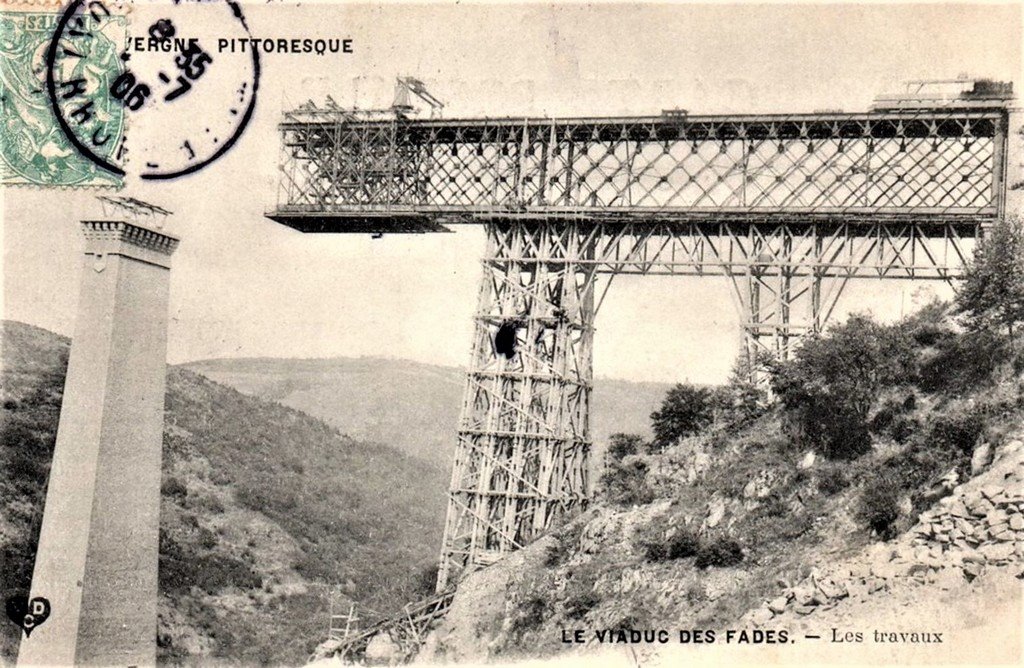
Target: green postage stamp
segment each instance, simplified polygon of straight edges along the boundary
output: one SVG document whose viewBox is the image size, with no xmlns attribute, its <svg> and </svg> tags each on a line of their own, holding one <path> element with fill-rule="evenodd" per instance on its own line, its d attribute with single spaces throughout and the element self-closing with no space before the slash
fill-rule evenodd
<svg viewBox="0 0 1024 668">
<path fill-rule="evenodd" d="M 47 57 L 60 16 L 58 7 L 14 5 L 3 3 L 0 7 L 0 102 L 2 106 L 2 125 L 0 129 L 0 184 L 5 185 L 120 187 L 121 178 L 103 169 L 77 152 L 63 132 L 53 111 L 46 87 Z M 89 40 L 90 56 L 74 75 L 85 82 L 87 91 L 103 91 L 120 70 L 119 54 L 126 35 L 127 18 L 123 16 L 107 16 L 101 30 L 93 30 L 94 39 Z M 113 102 L 111 96 L 94 94 L 90 110 L 108 135 L 119 138 L 123 135 L 125 119 L 124 107 Z M 110 152 L 117 150 L 117 142 L 110 142 Z M 59 42 L 55 48 L 68 48 Z"/>
</svg>

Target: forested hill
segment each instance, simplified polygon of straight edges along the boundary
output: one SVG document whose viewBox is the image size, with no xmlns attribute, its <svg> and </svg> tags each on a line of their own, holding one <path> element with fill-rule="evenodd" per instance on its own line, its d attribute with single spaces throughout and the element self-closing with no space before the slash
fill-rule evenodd
<svg viewBox="0 0 1024 668">
<path fill-rule="evenodd" d="M 431 365 L 408 360 L 367 357 L 362 358 L 288 359 L 264 358 L 216 359 L 193 362 L 183 366 L 245 393 L 276 401 L 322 419 L 358 440 L 386 443 L 449 472 L 462 400 L 465 371 L 458 368 Z M 610 435 L 619 432 L 647 433 L 650 412 L 656 409 L 670 385 L 598 378 L 593 383 L 591 429 L 597 462 Z"/>
<path fill-rule="evenodd" d="M 161 521 L 159 652 L 162 660 L 214 659 L 223 662 L 293 664 L 302 662 L 327 630 L 326 584 L 335 584 L 352 600 L 385 613 L 417 597 L 437 553 L 443 521 L 446 477 L 441 471 L 394 449 L 353 440 L 321 421 L 281 404 L 242 394 L 185 369 L 169 368 L 167 386 Z M 70 340 L 36 327 L 10 321 L 3 323 L 2 423 L 0 432 L 0 546 L 0 591 L 9 592 L 28 589 L 63 387 Z M 4 623 L 0 643 L 3 661 L 14 661 L 18 627 Z"/>
</svg>

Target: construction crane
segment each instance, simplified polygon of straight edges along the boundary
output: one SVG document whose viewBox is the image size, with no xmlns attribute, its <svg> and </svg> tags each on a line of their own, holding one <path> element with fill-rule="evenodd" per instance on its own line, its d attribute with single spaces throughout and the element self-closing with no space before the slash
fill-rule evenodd
<svg viewBox="0 0 1024 668">
<path fill-rule="evenodd" d="M 431 107 L 430 118 L 439 118 L 444 105 L 441 101 L 429 92 L 423 82 L 413 77 L 405 76 L 396 78 L 395 97 L 391 109 L 397 116 L 404 118 L 417 111 L 411 102 L 410 95 L 414 95 Z"/>
</svg>

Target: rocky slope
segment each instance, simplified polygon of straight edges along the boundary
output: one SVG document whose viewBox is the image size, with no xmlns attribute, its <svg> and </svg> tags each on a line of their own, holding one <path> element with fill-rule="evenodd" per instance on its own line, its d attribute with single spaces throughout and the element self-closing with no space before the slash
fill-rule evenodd
<svg viewBox="0 0 1024 668">
<path fill-rule="evenodd" d="M 1011 434 L 996 451 L 995 461 L 922 514 L 915 526 L 888 542 L 865 541 L 860 549 L 826 547 L 826 539 L 794 559 L 701 571 L 690 564 L 658 565 L 638 563 L 627 534 L 668 509 L 665 501 L 619 513 L 596 507 L 578 520 L 578 543 L 567 565 L 552 565 L 552 556 L 561 550 L 558 532 L 465 579 L 444 622 L 431 634 L 416 661 L 424 663 L 476 663 L 549 656 L 610 657 L 622 661 L 626 649 L 595 642 L 594 629 L 667 629 L 674 639 L 667 645 L 640 642 L 625 655 L 651 665 L 674 665 L 677 660 L 693 661 L 694 647 L 675 643 L 679 630 L 717 630 L 719 646 L 725 629 L 783 630 L 800 643 L 789 659 L 875 658 L 880 661 L 905 661 L 912 656 L 973 661 L 982 656 L 999 663 L 1020 661 L 1021 581 L 1024 570 L 1024 431 Z M 886 646 L 872 638 L 875 630 L 885 633 L 916 633 L 915 641 L 923 642 L 925 634 L 942 633 L 945 645 L 940 651 L 906 643 Z M 739 646 L 707 649 L 702 656 L 727 661 L 764 659 Z M 582 596 L 573 583 L 598 561 L 615 564 L 589 585 L 590 597 Z M 584 629 L 587 642 L 581 648 L 563 644 L 561 629 Z M 841 637 L 848 633 L 862 634 L 857 652 L 834 642 L 832 629 Z M 999 643 L 978 643 L 983 633 L 1002 632 Z M 537 578 L 553 588 L 549 591 L 528 584 Z M 707 508 L 700 521 L 707 523 L 715 509 Z M 821 642 L 805 640 L 807 634 L 822 636 Z M 831 536 L 837 543 L 843 532 Z"/>
<path fill-rule="evenodd" d="M 424 662 L 489 662 L 610 653 L 619 659 L 667 666 L 696 660 L 764 662 L 767 657 L 806 660 L 946 661 L 952 658 L 1020 663 L 1021 580 L 1024 576 L 1024 360 L 1012 349 L 983 360 L 972 346 L 992 345 L 950 327 L 939 310 L 915 322 L 865 330 L 864 337 L 903 335 L 911 342 L 901 349 L 907 370 L 878 385 L 866 421 L 870 447 L 848 456 L 827 458 L 793 436 L 786 408 L 775 404 L 753 419 L 719 422 L 668 447 L 626 451 L 605 470 L 598 499 L 589 510 L 521 551 L 462 580 L 447 618 L 434 630 L 417 659 Z M 738 632 L 758 629 L 784 638 L 785 647 L 745 647 Z M 595 635 L 600 629 L 625 630 L 627 643 L 612 646 Z M 665 645 L 642 634 L 665 630 L 672 638 Z M 582 631 L 584 643 L 566 642 L 563 632 Z M 936 632 L 950 641 L 946 644 L 924 642 Z M 841 345 L 835 354 L 863 363 Z M 918 635 L 874 638 L 874 632 Z M 630 632 L 639 632 L 640 643 L 627 642 Z M 681 630 L 691 632 L 684 643 L 676 636 Z M 888 365 L 889 347 L 879 357 Z"/>
<path fill-rule="evenodd" d="M 897 588 L 932 585 L 944 592 L 973 581 L 992 570 L 1002 571 L 1018 579 L 1024 577 L 1024 443 L 1024 434 L 1014 434 L 996 450 L 995 460 L 987 471 L 981 467 L 977 475 L 961 485 L 920 516 L 918 522 L 897 540 L 873 545 L 844 562 L 816 566 L 809 577 L 784 591 L 744 618 L 755 625 L 791 623 L 794 617 L 806 617 L 820 624 L 820 614 L 835 607 L 867 602 L 874 595 L 881 597 Z"/>
</svg>

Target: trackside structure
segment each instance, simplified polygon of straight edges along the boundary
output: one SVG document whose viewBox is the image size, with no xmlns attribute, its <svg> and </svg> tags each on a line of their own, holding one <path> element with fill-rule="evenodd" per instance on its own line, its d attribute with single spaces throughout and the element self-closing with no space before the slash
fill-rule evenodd
<svg viewBox="0 0 1024 668">
<path fill-rule="evenodd" d="M 439 592 L 466 570 L 485 565 L 532 541 L 558 517 L 587 505 L 594 320 L 611 277 L 622 274 L 729 277 L 741 316 L 745 352 L 752 359 L 762 350 L 785 358 L 802 335 L 821 330 L 851 278 L 949 279 L 957 275 L 982 230 L 1006 214 L 1011 85 L 987 81 L 954 81 L 935 86 L 916 81 L 900 96 L 879 98 L 870 112 L 754 115 L 694 115 L 677 109 L 646 117 L 413 119 L 403 110 L 368 112 L 306 106 L 286 114 L 280 126 L 284 148 L 280 202 L 268 217 L 305 233 L 439 233 L 459 224 L 483 225 L 487 240 L 442 550 Z"/>
</svg>

